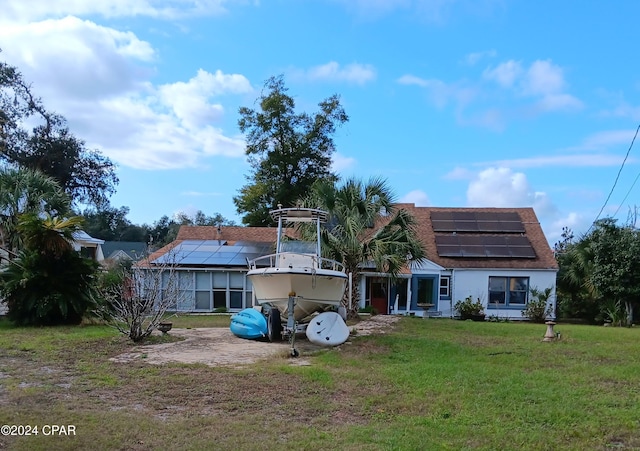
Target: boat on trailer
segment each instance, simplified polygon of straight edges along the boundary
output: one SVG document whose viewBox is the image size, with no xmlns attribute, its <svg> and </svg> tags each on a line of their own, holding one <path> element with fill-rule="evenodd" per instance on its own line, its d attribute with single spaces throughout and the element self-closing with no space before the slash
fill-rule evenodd
<svg viewBox="0 0 640 451">
<path fill-rule="evenodd" d="M 323 258 L 321 252 L 321 224 L 327 223 L 327 212 L 318 209 L 306 208 L 280 208 L 270 212 L 273 219 L 278 222 L 277 239 L 275 253 L 257 258 L 248 262 L 249 266 L 247 277 L 251 282 L 256 300 L 267 316 L 267 334 L 270 340 L 276 341 L 282 336 L 294 339 L 295 333 L 306 330 L 304 320 L 316 313 L 331 309 L 338 310 L 343 298 L 348 279 L 343 265 L 335 260 Z M 316 241 L 312 242 L 289 239 L 284 235 L 287 224 L 310 223 L 316 226 Z M 326 340 L 335 346 L 337 338 Z M 292 340 L 292 355 L 297 355 Z M 286 317 L 286 325 L 282 324 Z M 348 328 L 347 335 L 342 342 L 348 338 Z"/>
</svg>

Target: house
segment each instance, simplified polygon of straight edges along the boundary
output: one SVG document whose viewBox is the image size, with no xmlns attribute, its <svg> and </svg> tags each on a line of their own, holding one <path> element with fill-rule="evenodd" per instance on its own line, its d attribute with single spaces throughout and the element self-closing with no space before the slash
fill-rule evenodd
<svg viewBox="0 0 640 451">
<path fill-rule="evenodd" d="M 147 244 L 143 242 L 121 241 L 105 241 L 102 245 L 102 250 L 105 262 L 115 263 L 120 262 L 130 262 L 137 261 L 147 254 Z"/>
<path fill-rule="evenodd" d="M 231 311 L 239 311 L 254 305 L 252 287 L 246 276 L 248 269 L 247 261 L 274 252 L 274 245 L 277 235 L 277 229 L 266 227 L 212 226 L 181 226 L 176 238 L 173 242 L 150 255 L 147 261 L 154 265 L 175 265 L 177 269 L 177 279 L 182 291 L 176 310 L 191 312 L 211 312 L 218 309 L 225 309 Z"/>
<path fill-rule="evenodd" d="M 376 272 L 372 265 L 365 262 L 359 288 L 360 298 L 356 301 L 363 307 L 370 305 L 380 313 L 455 317 L 454 303 L 469 296 L 480 299 L 485 306 L 487 315 L 520 319 L 530 295 L 528 289 L 554 287 L 558 265 L 532 208 L 451 208 L 417 207 L 413 204 L 397 204 L 397 208 L 403 208 L 411 212 L 417 220 L 417 232 L 426 250 L 427 260 L 406 267 L 395 281 L 386 274 Z M 253 305 L 252 287 L 246 277 L 247 261 L 273 252 L 277 229 L 267 227 L 238 227 L 182 226 L 175 241 L 149 256 L 151 264 L 175 263 L 183 286 L 188 293 L 176 308 L 182 311 L 209 312 L 222 307 L 235 312 Z M 286 232 L 294 238 L 293 229 Z M 555 304 L 555 288 L 552 297 Z"/>
<path fill-rule="evenodd" d="M 91 237 L 90 235 L 83 231 L 77 231 L 72 233 L 73 239 L 72 244 L 73 248 L 77 251 L 84 257 L 92 259 L 98 262 L 102 262 L 104 259 L 104 255 L 102 249 L 102 245 L 104 244 L 104 240 Z"/>
<path fill-rule="evenodd" d="M 361 281 L 360 292 L 365 294 L 361 302 L 372 305 L 378 312 L 408 314 L 419 316 L 437 316 L 452 317 L 457 314 L 454 307 L 456 302 L 469 296 L 482 302 L 487 315 L 520 320 L 530 296 L 529 289 L 553 287 L 551 298 L 555 308 L 555 285 L 558 266 L 533 209 L 529 208 L 453 208 L 417 207 L 413 204 L 397 204 L 396 208 L 403 208 L 411 212 L 416 219 L 418 234 L 425 248 L 427 259 L 419 264 L 413 264 L 394 283 L 386 275 L 368 271 Z"/>
</svg>

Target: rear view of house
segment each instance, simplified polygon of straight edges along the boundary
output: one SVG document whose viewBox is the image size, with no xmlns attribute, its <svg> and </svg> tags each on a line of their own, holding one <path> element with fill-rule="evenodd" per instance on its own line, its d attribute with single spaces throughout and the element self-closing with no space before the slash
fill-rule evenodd
<svg viewBox="0 0 640 451">
<path fill-rule="evenodd" d="M 450 208 L 416 207 L 412 204 L 398 204 L 396 208 L 403 208 L 411 212 L 417 220 L 419 236 L 426 250 L 427 260 L 408 269 L 399 280 L 393 282 L 385 274 L 367 273 L 361 282 L 361 292 L 365 293 L 364 302 L 373 306 L 379 313 L 392 313 L 452 317 L 456 315 L 454 306 L 457 301 L 470 297 L 481 300 L 487 314 L 503 318 L 518 319 L 522 318 L 521 310 L 525 308 L 530 296 L 530 288 L 535 287 L 542 289 L 555 286 L 556 275 L 558 266 L 533 209 L 529 208 Z M 555 289 L 551 297 L 555 303 Z"/>
<path fill-rule="evenodd" d="M 454 303 L 469 296 L 482 302 L 488 315 L 518 319 L 530 298 L 530 288 L 554 287 L 558 266 L 532 208 L 450 208 L 416 207 L 412 204 L 397 204 L 396 208 L 403 208 L 411 212 L 417 220 L 417 231 L 426 251 L 427 260 L 406 268 L 397 280 L 392 280 L 388 274 L 376 272 L 370 263 L 363 262 L 364 271 L 359 284 L 360 299 L 354 299 L 362 307 L 371 306 L 381 314 L 454 317 Z M 247 278 L 247 261 L 273 252 L 277 229 L 266 227 L 236 227 L 182 226 L 176 241 L 150 256 L 151 264 L 162 264 L 174 260 L 183 294 L 175 309 L 186 312 L 236 311 L 255 305 L 251 283 Z M 295 240 L 295 232 L 291 229 L 288 233 Z M 555 303 L 555 289 L 551 297 Z"/>
</svg>

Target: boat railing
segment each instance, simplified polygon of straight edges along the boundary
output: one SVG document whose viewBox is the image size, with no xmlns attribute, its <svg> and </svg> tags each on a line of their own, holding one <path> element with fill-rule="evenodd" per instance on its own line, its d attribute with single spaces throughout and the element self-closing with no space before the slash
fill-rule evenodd
<svg viewBox="0 0 640 451">
<path fill-rule="evenodd" d="M 301 267 L 310 267 L 316 269 L 325 269 L 344 272 L 344 264 L 331 259 L 316 256 L 316 255 L 282 252 L 278 254 L 271 254 L 259 257 L 248 262 L 249 269 L 253 270 L 259 267 L 286 267 L 290 266 Z"/>
</svg>

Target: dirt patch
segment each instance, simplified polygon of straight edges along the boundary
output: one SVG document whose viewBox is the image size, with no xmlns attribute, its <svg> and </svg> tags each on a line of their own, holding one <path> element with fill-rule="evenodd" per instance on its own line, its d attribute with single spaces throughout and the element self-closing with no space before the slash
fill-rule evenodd
<svg viewBox="0 0 640 451">
<path fill-rule="evenodd" d="M 194 328 L 192 329 L 173 329 L 170 333 L 185 340 L 168 343 L 142 346 L 136 347 L 135 351 L 121 354 L 109 360 L 122 363 L 134 361 L 143 361 L 150 364 L 159 365 L 169 363 L 203 364 L 210 366 L 239 366 L 253 363 L 276 356 L 288 356 L 290 348 L 289 342 L 275 343 L 242 339 L 233 335 L 228 328 Z M 377 315 L 350 327 L 353 337 L 387 332 L 399 318 L 395 316 Z M 323 348 L 310 343 L 304 336 L 297 336 L 296 341 L 296 347 L 303 357 L 307 354 L 315 352 Z M 292 359 L 292 364 L 303 365 L 308 363 L 303 359 Z"/>
</svg>

